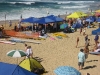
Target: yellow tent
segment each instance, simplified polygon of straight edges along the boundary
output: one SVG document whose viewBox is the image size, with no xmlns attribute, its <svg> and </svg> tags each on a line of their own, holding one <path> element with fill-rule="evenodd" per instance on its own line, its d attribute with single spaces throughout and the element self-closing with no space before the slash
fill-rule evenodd
<svg viewBox="0 0 100 75">
<path fill-rule="evenodd" d="M 41 71 L 45 71 L 43 66 L 36 60 L 32 58 L 29 58 L 24 60 L 18 65 L 25 69 L 29 71 L 34 72 L 34 70 L 38 69 L 39 70 L 40 68 Z"/>
<path fill-rule="evenodd" d="M 96 12 L 100 12 L 100 8 L 99 10 L 94 11 Z"/>
<path fill-rule="evenodd" d="M 83 17 L 88 15 L 80 11 L 77 12 L 75 12 L 68 16 L 66 17 L 69 18 L 78 18 Z"/>
</svg>

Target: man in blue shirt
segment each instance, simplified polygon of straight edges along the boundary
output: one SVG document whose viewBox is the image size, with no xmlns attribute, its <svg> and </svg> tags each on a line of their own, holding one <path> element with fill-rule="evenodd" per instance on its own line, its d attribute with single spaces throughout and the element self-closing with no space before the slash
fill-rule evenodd
<svg viewBox="0 0 100 75">
<path fill-rule="evenodd" d="M 79 70 L 80 70 L 84 67 L 85 57 L 85 53 L 83 51 L 85 50 L 81 49 L 80 50 L 80 51 L 78 55 L 78 62 Z"/>
</svg>

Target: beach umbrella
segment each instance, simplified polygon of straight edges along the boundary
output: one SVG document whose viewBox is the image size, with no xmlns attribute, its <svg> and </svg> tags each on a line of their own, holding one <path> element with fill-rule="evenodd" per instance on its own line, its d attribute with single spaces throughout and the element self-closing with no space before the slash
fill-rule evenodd
<svg viewBox="0 0 100 75">
<path fill-rule="evenodd" d="M 100 12 L 96 12 L 95 15 L 96 16 L 100 16 Z"/>
<path fill-rule="evenodd" d="M 70 66 L 61 66 L 57 68 L 53 71 L 57 74 L 55 75 L 81 75 L 81 73 L 76 69 Z"/>
<path fill-rule="evenodd" d="M 69 25 L 65 23 L 60 25 L 60 29 L 64 29 Z"/>
<path fill-rule="evenodd" d="M 12 50 L 8 52 L 7 51 L 7 56 L 13 57 L 17 57 L 17 64 L 18 62 L 18 57 L 22 57 L 26 56 L 26 53 L 22 50 Z"/>
</svg>

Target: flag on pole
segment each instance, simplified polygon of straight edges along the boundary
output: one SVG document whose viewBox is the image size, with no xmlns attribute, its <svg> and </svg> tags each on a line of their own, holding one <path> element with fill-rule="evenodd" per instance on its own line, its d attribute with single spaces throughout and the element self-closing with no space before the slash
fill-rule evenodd
<svg viewBox="0 0 100 75">
<path fill-rule="evenodd" d="M 22 15 L 21 13 L 20 19 L 22 19 Z"/>
<path fill-rule="evenodd" d="M 5 20 L 6 18 L 6 13 L 5 15 Z"/>
</svg>

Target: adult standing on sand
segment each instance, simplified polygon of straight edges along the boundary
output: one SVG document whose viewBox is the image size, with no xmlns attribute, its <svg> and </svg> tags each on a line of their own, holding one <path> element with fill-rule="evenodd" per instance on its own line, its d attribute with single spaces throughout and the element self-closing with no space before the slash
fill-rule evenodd
<svg viewBox="0 0 100 75">
<path fill-rule="evenodd" d="M 33 54 L 31 46 L 28 46 L 26 52 L 28 58 L 33 58 Z"/>
<path fill-rule="evenodd" d="M 97 36 L 96 34 L 94 40 L 95 42 L 96 47 L 99 39 L 98 33 Z"/>
<path fill-rule="evenodd" d="M 79 70 L 80 70 L 84 67 L 85 57 L 85 53 L 83 51 L 85 50 L 81 49 L 80 48 L 80 52 L 78 54 L 78 62 Z"/>
</svg>

